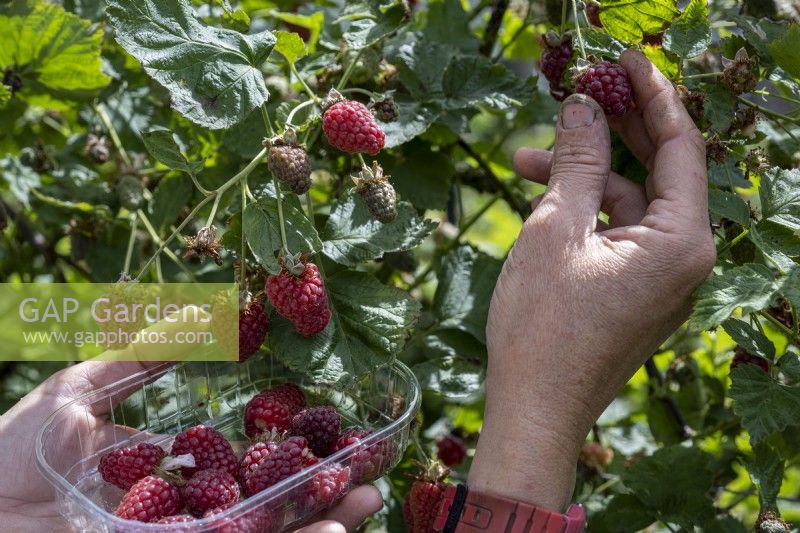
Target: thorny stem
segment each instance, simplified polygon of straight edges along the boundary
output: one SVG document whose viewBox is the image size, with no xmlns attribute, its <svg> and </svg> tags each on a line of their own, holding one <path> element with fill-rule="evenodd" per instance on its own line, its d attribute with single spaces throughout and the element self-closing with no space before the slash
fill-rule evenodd
<svg viewBox="0 0 800 533">
<path fill-rule="evenodd" d="M 496 42 L 501 24 L 508 7 L 510 0 L 494 0 L 493 8 L 488 22 L 485 29 L 484 38 L 479 50 L 480 53 L 485 56 L 490 56 Z"/>
<path fill-rule="evenodd" d="M 304 90 L 309 97 L 314 103 L 319 104 L 320 99 L 313 91 L 308 85 L 307 83 L 298 72 L 294 63 L 289 63 L 290 70 L 298 80 L 301 84 Z"/>
<path fill-rule="evenodd" d="M 113 143 L 119 152 L 121 157 L 128 167 L 132 165 L 131 160 L 127 153 L 111 120 L 107 112 L 103 103 L 95 105 L 95 110 L 108 131 Z"/>
<path fill-rule="evenodd" d="M 586 59 L 586 54 L 583 40 L 580 27 L 580 21 L 578 15 L 576 0 L 572 0 L 573 15 L 575 24 L 576 34 L 576 38 L 578 42 L 581 56 L 584 59 Z"/>
<path fill-rule="evenodd" d="M 131 216 L 131 228 L 130 235 L 127 247 L 126 254 L 124 261 L 123 272 L 128 275 L 130 269 L 133 250 L 136 239 L 136 234 L 138 226 L 138 216 L 135 212 Z"/>
<path fill-rule="evenodd" d="M 136 277 L 136 280 L 140 279 L 143 274 L 153 262 L 182 230 L 197 214 L 207 203 L 218 196 L 220 196 L 232 186 L 249 175 L 256 167 L 266 155 L 267 149 L 263 148 L 245 168 L 231 178 L 217 189 L 212 191 L 212 195 L 203 198 L 179 225 L 173 231 L 163 242 L 153 256 L 149 258 Z"/>
</svg>

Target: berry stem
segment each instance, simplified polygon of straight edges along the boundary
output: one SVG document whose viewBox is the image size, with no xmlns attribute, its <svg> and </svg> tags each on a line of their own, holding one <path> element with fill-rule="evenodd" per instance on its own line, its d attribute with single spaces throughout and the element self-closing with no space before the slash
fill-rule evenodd
<svg viewBox="0 0 800 533">
<path fill-rule="evenodd" d="M 130 236 L 129 238 L 124 261 L 123 271 L 125 274 L 129 273 L 134 245 L 136 240 L 136 234 L 138 226 L 138 217 L 137 213 L 133 213 L 130 219 L 131 227 Z"/>
<path fill-rule="evenodd" d="M 562 5 L 561 22 L 559 34 L 561 37 L 564 34 L 566 25 L 568 10 L 568 0 L 562 0 Z"/>
<path fill-rule="evenodd" d="M 681 76 L 677 82 L 682 82 L 686 80 L 700 79 L 707 78 L 718 77 L 722 75 L 722 72 L 713 72 L 709 73 L 703 73 L 688 75 Z"/>
<path fill-rule="evenodd" d="M 142 209 L 137 211 L 140 220 L 144 226 L 154 243 L 158 246 L 163 242 L 146 215 Z M 195 276 L 175 254 L 171 249 L 165 248 L 163 253 L 181 269 L 190 279 L 194 280 Z"/>
<path fill-rule="evenodd" d="M 298 80 L 301 84 L 304 90 L 309 97 L 315 104 L 320 104 L 321 100 L 313 91 L 308 85 L 298 72 L 294 63 L 289 63 L 289 68 L 292 73 Z"/>
<path fill-rule="evenodd" d="M 359 88 L 347 88 L 349 89 L 344 89 L 340 91 L 342 94 L 353 93 L 363 94 L 372 100 L 375 96 L 375 93 L 372 92 L 365 89 Z"/>
<path fill-rule="evenodd" d="M 297 111 L 306 107 L 309 105 L 318 103 L 314 100 L 306 100 L 296 106 L 292 109 L 287 117 L 285 125 L 295 127 L 292 120 Z"/>
<path fill-rule="evenodd" d="M 269 113 L 266 107 L 265 103 L 260 106 L 260 108 L 263 120 L 269 136 L 271 137 L 275 135 L 275 134 L 269 115 Z"/>
<path fill-rule="evenodd" d="M 360 163 L 361 163 L 362 167 L 367 167 L 367 165 L 363 156 L 361 153 L 358 153 L 356 154 L 358 158 Z"/>
<path fill-rule="evenodd" d="M 781 322 L 766 311 L 763 310 L 758 312 L 759 315 L 765 318 L 775 327 L 779 330 L 789 339 L 795 344 L 800 345 L 800 335 L 796 335 L 792 330 L 787 327 Z"/>
<path fill-rule="evenodd" d="M 198 213 L 204 206 L 214 198 L 220 196 L 232 186 L 249 175 L 257 166 L 266 155 L 268 149 L 264 148 L 250 161 L 247 166 L 214 191 L 212 191 L 212 195 L 203 198 L 194 208 L 162 243 L 156 251 L 148 260 L 135 278 L 137 282 L 155 260 L 181 231 Z"/>
<path fill-rule="evenodd" d="M 776 98 L 792 103 L 800 105 L 800 99 L 793 98 L 779 94 L 769 92 L 765 90 L 758 90 L 753 92 L 763 97 L 772 97 Z M 800 111 L 800 109 L 795 109 L 789 113 L 794 113 Z"/>
<path fill-rule="evenodd" d="M 738 235 L 728 242 L 726 243 L 717 250 L 717 254 L 719 255 L 731 248 L 737 244 L 749 234 L 750 230 L 749 228 L 745 229 Z"/>
<path fill-rule="evenodd" d="M 127 153 L 111 120 L 105 108 L 104 104 L 98 104 L 94 106 L 95 110 L 108 131 L 112 141 L 126 165 L 130 168 L 132 165 L 131 160 Z"/>
<path fill-rule="evenodd" d="M 778 120 L 783 120 L 791 123 L 795 125 L 800 125 L 800 119 L 796 119 L 763 107 L 739 95 L 736 97 L 738 101 L 764 114 L 772 117 Z M 797 137 L 790 133 L 790 136 L 796 141 L 800 142 Z"/>
<path fill-rule="evenodd" d="M 285 225 L 282 203 L 283 199 L 280 184 L 273 173 L 272 178 L 273 185 L 275 189 L 277 200 L 277 206 L 279 222 L 280 233 L 282 245 L 285 253 L 289 253 L 286 234 Z"/>
<path fill-rule="evenodd" d="M 571 0 L 572 2 L 573 16 L 575 24 L 576 34 L 576 38 L 578 42 L 581 56 L 584 60 L 587 57 L 581 32 L 576 0 Z"/>
<path fill-rule="evenodd" d="M 349 80 L 355 69 L 355 67 L 359 60 L 365 49 L 366 48 L 360 48 L 356 54 L 348 65 L 341 79 L 337 85 L 336 89 L 340 92 L 343 90 Z"/>
<path fill-rule="evenodd" d="M 247 289 L 246 264 L 246 245 L 245 234 L 242 228 L 241 234 L 240 251 L 240 285 L 246 289 Z M 241 198 L 241 212 L 242 222 L 247 203 L 247 197 L 246 193 L 247 189 L 247 179 L 245 178 L 240 182 Z"/>
<path fill-rule="evenodd" d="M 211 227 L 213 224 L 222 194 L 215 194 L 214 201 L 208 218 L 205 225 L 207 227 Z"/>
</svg>

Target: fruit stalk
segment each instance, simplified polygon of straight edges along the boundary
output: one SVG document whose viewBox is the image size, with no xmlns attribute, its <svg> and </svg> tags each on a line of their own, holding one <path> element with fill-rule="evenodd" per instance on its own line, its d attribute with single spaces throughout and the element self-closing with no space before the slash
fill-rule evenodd
<svg viewBox="0 0 800 533">
<path fill-rule="evenodd" d="M 585 50 L 581 32 L 576 0 L 571 0 L 572 2 L 573 16 L 575 25 L 576 33 L 576 38 L 578 42 L 581 56 L 585 60 L 587 56 Z"/>
<path fill-rule="evenodd" d="M 124 261 L 123 272 L 127 274 L 130 270 L 132 255 L 133 250 L 136 239 L 136 234 L 138 227 L 138 217 L 137 213 L 132 213 L 130 220 L 131 228 L 129 240 L 127 246 L 126 253 Z"/>
</svg>

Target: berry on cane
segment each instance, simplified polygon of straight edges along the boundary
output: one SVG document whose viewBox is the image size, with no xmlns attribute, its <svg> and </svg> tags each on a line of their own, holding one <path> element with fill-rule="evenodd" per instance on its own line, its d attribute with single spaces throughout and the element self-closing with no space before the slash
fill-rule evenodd
<svg viewBox="0 0 800 533">
<path fill-rule="evenodd" d="M 379 221 L 383 223 L 388 223 L 395 219 L 397 215 L 397 199 L 395 190 L 389 181 L 389 177 L 384 175 L 381 167 L 376 160 L 374 161 L 371 169 L 364 167 L 358 177 L 352 178 L 356 184 L 356 191 L 361 195 L 372 215 Z"/>
<path fill-rule="evenodd" d="M 323 130 L 330 144 L 341 151 L 349 153 L 365 153 L 375 156 L 384 148 L 385 136 L 369 109 L 362 103 L 346 99 L 333 88 L 323 104 Z"/>
<path fill-rule="evenodd" d="M 314 336 L 324 330 L 331 318 L 331 313 L 329 308 L 323 280 L 316 265 L 309 262 L 304 263 L 297 257 L 284 257 L 282 270 L 279 274 L 269 276 L 266 283 L 266 291 L 270 302 L 278 313 L 292 322 L 299 334 L 306 337 Z"/>
<path fill-rule="evenodd" d="M 310 163 L 305 148 L 298 143 L 295 131 L 289 127 L 282 137 L 264 141 L 268 149 L 268 168 L 273 175 L 286 185 L 296 194 L 300 195 L 306 193 L 312 184 Z"/>
<path fill-rule="evenodd" d="M 576 92 L 588 95 L 600 105 L 606 114 L 619 117 L 623 116 L 631 106 L 632 100 L 632 87 L 627 72 L 621 65 L 605 61 L 600 61 L 591 65 L 580 76 L 576 85 Z"/>
</svg>

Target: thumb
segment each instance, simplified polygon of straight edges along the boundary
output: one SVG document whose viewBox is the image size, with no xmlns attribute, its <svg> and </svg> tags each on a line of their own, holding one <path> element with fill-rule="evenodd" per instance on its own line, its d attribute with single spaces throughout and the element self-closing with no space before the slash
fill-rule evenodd
<svg viewBox="0 0 800 533">
<path fill-rule="evenodd" d="M 590 231 L 594 231 L 610 169 L 610 146 L 609 131 L 603 111 L 595 101 L 589 97 L 581 94 L 573 94 L 564 101 L 560 109 L 557 126 L 547 201 L 555 204 L 557 212 L 573 219 L 576 224 L 587 227 Z"/>
</svg>

